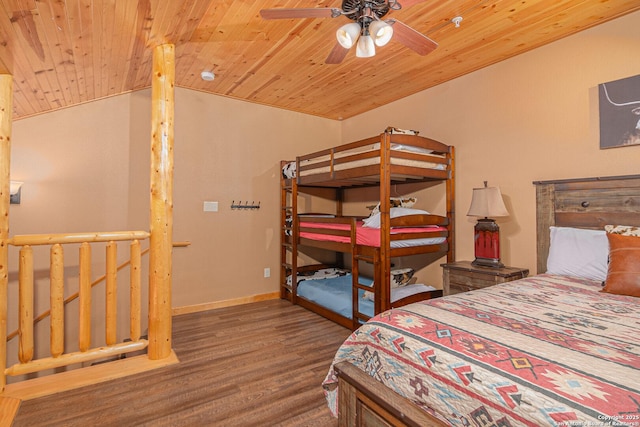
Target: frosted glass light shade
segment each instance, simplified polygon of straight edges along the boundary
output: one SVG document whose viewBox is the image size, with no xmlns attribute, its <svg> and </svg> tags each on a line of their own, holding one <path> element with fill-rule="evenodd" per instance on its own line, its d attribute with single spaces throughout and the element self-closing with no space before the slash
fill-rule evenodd
<svg viewBox="0 0 640 427">
<path fill-rule="evenodd" d="M 485 218 L 494 217 L 501 217 L 508 216 L 509 214 L 504 204 L 501 193 L 498 187 L 485 187 L 473 189 L 472 201 L 467 216 L 483 217 Z"/>
<path fill-rule="evenodd" d="M 392 26 L 383 21 L 373 21 L 369 26 L 369 32 L 377 46 L 383 46 L 387 44 L 391 39 L 393 34 L 393 30 Z"/>
<path fill-rule="evenodd" d="M 375 54 L 375 46 L 373 38 L 369 35 L 365 35 L 360 37 L 357 44 L 356 51 L 356 56 L 362 58 L 373 57 Z"/>
<path fill-rule="evenodd" d="M 337 40 L 341 46 L 347 49 L 351 48 L 356 42 L 360 34 L 361 28 L 358 23 L 353 22 L 348 24 L 344 25 L 337 30 L 336 35 Z"/>
</svg>

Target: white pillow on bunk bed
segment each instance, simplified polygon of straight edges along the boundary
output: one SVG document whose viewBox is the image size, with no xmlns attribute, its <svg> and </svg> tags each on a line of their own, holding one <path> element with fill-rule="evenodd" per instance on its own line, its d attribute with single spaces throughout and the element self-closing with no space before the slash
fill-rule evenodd
<svg viewBox="0 0 640 427">
<path fill-rule="evenodd" d="M 395 269 L 390 271 L 390 284 L 391 288 L 401 287 L 408 284 L 412 278 L 416 271 L 412 268 L 409 267 L 405 268 Z"/>
<path fill-rule="evenodd" d="M 604 281 L 607 277 L 608 265 L 609 244 L 604 230 L 597 230 L 550 226 L 550 243 L 546 274 L 564 275 L 600 281 Z"/>
<path fill-rule="evenodd" d="M 395 269 L 390 271 L 390 288 L 393 289 L 401 287 L 409 284 L 415 273 L 415 269 L 409 267 L 407 268 Z M 374 302 L 374 293 L 370 291 L 365 291 L 363 297 L 364 299 L 368 299 Z"/>
<path fill-rule="evenodd" d="M 427 214 L 428 216 L 429 212 L 423 210 L 399 207 L 395 207 L 390 209 L 390 218 L 393 218 L 411 215 L 422 214 Z M 363 226 L 370 228 L 380 228 L 380 212 L 371 216 L 363 220 Z"/>
<path fill-rule="evenodd" d="M 417 201 L 417 197 L 390 197 L 390 208 L 400 207 L 407 208 L 412 208 Z M 375 205 L 366 206 L 371 211 L 368 217 L 372 217 L 380 212 L 379 207 L 380 209 L 380 201 Z"/>
</svg>

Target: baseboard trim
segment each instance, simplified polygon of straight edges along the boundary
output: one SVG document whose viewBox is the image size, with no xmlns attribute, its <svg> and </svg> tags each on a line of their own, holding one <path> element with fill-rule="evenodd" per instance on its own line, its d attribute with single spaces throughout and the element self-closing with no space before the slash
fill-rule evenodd
<svg viewBox="0 0 640 427">
<path fill-rule="evenodd" d="M 176 316 L 177 315 L 188 314 L 220 308 L 228 307 L 250 303 L 281 298 L 279 292 L 274 292 L 272 293 L 262 294 L 226 300 L 181 307 L 172 308 L 172 315 Z"/>
</svg>

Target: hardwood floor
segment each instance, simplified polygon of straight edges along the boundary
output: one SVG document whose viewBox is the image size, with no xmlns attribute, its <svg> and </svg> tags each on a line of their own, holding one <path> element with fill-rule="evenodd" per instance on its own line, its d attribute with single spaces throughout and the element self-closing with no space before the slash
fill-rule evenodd
<svg viewBox="0 0 640 427">
<path fill-rule="evenodd" d="M 349 330 L 281 299 L 260 302 L 173 317 L 173 347 L 180 360 L 179 364 L 109 382 L 22 402 L 13 426 L 305 426 L 337 426 L 337 420 L 330 415 L 320 386 L 338 347 L 350 334 Z"/>
</svg>

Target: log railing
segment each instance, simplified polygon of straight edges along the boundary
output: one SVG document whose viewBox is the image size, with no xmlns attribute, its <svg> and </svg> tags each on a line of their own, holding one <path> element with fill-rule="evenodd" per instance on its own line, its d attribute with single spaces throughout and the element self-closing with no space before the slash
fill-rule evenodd
<svg viewBox="0 0 640 427">
<path fill-rule="evenodd" d="M 171 286 L 172 282 L 173 174 L 175 58 L 175 46 L 167 43 L 153 47 L 151 110 L 150 219 L 149 232 L 118 232 L 60 235 L 34 235 L 9 237 L 9 196 L 13 94 L 13 80 L 11 75 L 0 73 L 0 394 L 6 391 L 6 375 L 17 375 L 109 357 L 146 348 L 149 363 L 139 369 L 152 369 L 159 364 L 154 362 L 175 359 L 172 349 Z M 132 242 L 132 250 L 138 258 L 140 240 L 149 238 L 149 286 L 148 341 L 140 338 L 139 326 L 133 326 L 130 334 L 134 341 L 117 344 L 115 324 L 115 271 L 116 245 L 109 242 L 127 240 Z M 34 360 L 33 306 L 34 302 L 33 245 L 51 245 L 51 331 L 50 357 Z M 62 296 L 63 269 L 63 244 L 80 243 L 79 279 L 78 352 L 64 353 Z M 91 349 L 91 245 L 98 242 L 107 244 L 106 309 L 105 346 Z M 19 363 L 7 368 L 7 345 L 9 270 L 8 271 L 9 245 L 20 247 L 19 264 L 19 299 L 18 315 L 19 321 Z M 130 316 L 137 316 L 135 324 L 139 325 L 139 307 L 132 307 Z"/>
<path fill-rule="evenodd" d="M 51 315 L 51 310 L 47 310 L 34 318 L 34 326 Z M 188 247 L 192 243 L 189 241 L 175 241 L 172 246 L 175 248 L 178 247 Z M 79 297 L 79 292 L 77 292 L 64 299 L 64 306 L 75 300 Z M 94 280 L 91 284 L 92 288 L 101 283 L 104 282 L 107 276 L 105 274 Z M 17 329 L 7 335 L 6 340 L 8 343 L 19 334 L 19 330 Z M 118 272 L 131 264 L 131 260 L 127 260 L 117 267 Z M 149 248 L 145 248 L 140 254 L 141 258 L 149 252 Z M 132 330 L 131 335 L 135 335 Z M 58 298 L 62 298 L 60 295 Z"/>
<path fill-rule="evenodd" d="M 7 241 L 9 245 L 19 247 L 18 296 L 18 362 L 0 374 L 4 376 L 20 375 L 107 358 L 145 349 L 149 342 L 141 337 L 141 284 L 142 254 L 140 241 L 148 239 L 150 233 L 145 231 L 127 231 L 122 232 L 85 233 L 15 236 Z M 34 337 L 34 265 L 33 246 L 46 245 L 50 247 L 50 348 L 48 357 L 34 359 L 35 350 Z M 64 319 L 64 274 L 65 256 L 64 245 L 79 243 L 78 283 L 78 351 L 65 354 Z M 129 241 L 129 322 L 128 341 L 117 343 L 117 273 L 120 268 L 117 264 L 117 245 L 119 241 Z M 105 322 L 104 345 L 91 348 L 92 314 L 91 305 L 93 285 L 99 282 L 105 280 Z M 92 244 L 105 244 L 106 259 L 105 276 L 92 283 Z"/>
</svg>

